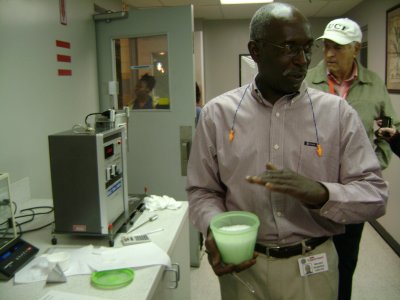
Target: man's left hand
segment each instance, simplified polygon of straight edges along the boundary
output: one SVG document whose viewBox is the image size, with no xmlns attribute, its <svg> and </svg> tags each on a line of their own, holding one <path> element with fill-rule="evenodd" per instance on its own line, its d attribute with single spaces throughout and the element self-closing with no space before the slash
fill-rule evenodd
<svg viewBox="0 0 400 300">
<path fill-rule="evenodd" d="M 256 263 L 257 254 L 254 252 L 252 259 L 243 262 L 238 265 L 228 264 L 223 263 L 222 258 L 211 230 L 209 228 L 208 234 L 205 241 L 206 252 L 208 256 L 208 260 L 214 272 L 218 276 L 220 276 L 234 272 L 240 272 L 244 270 L 249 268 Z"/>
</svg>

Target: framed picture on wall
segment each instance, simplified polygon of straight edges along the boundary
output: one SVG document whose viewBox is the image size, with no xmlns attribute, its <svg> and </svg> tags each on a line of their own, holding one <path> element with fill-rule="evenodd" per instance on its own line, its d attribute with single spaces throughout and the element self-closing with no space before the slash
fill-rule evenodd
<svg viewBox="0 0 400 300">
<path fill-rule="evenodd" d="M 400 4 L 386 11 L 386 75 L 385 73 L 386 84 L 388 91 L 392 93 L 400 93 Z"/>
</svg>

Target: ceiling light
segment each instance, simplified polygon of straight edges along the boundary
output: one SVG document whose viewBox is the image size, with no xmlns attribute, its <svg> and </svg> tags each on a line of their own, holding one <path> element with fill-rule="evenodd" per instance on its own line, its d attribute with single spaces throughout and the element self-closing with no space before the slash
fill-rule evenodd
<svg viewBox="0 0 400 300">
<path fill-rule="evenodd" d="M 222 5 L 227 4 L 247 4 L 264 3 L 269 3 L 275 1 L 273 0 L 220 0 L 220 1 Z"/>
</svg>

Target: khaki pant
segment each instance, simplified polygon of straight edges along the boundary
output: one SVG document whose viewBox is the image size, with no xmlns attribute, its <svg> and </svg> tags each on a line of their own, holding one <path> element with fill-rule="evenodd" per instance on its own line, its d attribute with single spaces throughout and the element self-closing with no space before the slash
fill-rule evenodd
<svg viewBox="0 0 400 300">
<path fill-rule="evenodd" d="M 219 277 L 222 300 L 252 300 L 256 299 L 263 300 L 337 300 L 338 294 L 338 257 L 331 238 L 324 243 L 304 255 L 300 255 L 282 259 L 275 258 L 260 254 L 257 258 L 257 263 L 250 268 L 237 274 L 242 280 L 251 284 L 255 291 L 255 294 L 250 293 L 246 287 L 230 274 Z M 302 277 L 300 274 L 298 260 L 300 258 L 321 253 L 326 253 L 328 265 L 328 271 L 309 275 Z"/>
</svg>

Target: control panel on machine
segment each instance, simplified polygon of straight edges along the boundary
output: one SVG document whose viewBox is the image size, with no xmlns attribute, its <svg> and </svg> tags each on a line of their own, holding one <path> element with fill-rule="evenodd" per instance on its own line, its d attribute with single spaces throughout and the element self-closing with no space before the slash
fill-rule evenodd
<svg viewBox="0 0 400 300">
<path fill-rule="evenodd" d="M 106 163 L 106 168 L 105 172 L 106 176 L 106 185 L 110 185 L 110 182 L 115 181 L 116 178 L 120 178 L 121 176 L 122 168 L 121 161 L 122 163 L 121 154 L 121 146 L 122 142 L 120 137 L 117 139 L 110 142 L 104 146 L 104 155 Z"/>
</svg>

